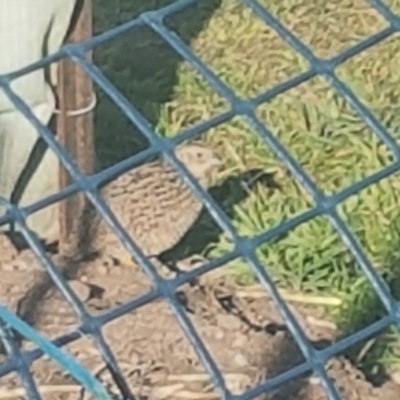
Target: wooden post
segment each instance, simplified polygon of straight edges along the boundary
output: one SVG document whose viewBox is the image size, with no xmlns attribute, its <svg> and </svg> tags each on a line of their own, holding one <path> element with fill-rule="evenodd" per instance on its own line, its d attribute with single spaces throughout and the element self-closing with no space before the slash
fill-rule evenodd
<svg viewBox="0 0 400 400">
<path fill-rule="evenodd" d="M 91 79 L 87 75 L 77 64 L 68 59 L 59 62 L 57 82 L 58 105 L 61 112 L 57 118 L 57 137 L 77 164 L 82 173 L 89 174 L 93 172 L 94 164 L 93 114 L 92 110 L 77 116 L 76 110 L 86 110 L 93 101 L 94 97 Z M 76 10 L 66 42 L 71 43 L 78 43 L 92 37 L 92 0 L 82 0 Z M 82 204 L 83 197 L 81 195 L 72 197 L 61 203 L 60 218 L 60 242 L 64 243 L 69 234 L 74 219 L 79 211 Z M 67 186 L 71 183 L 71 178 L 64 169 L 60 167 L 60 188 Z M 87 53 L 88 60 L 92 60 L 92 53 Z"/>
</svg>

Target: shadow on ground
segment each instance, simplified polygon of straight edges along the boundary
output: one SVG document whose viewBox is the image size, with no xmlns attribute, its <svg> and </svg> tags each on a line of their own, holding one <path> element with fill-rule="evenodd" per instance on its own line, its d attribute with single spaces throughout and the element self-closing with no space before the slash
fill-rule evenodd
<svg viewBox="0 0 400 400">
<path fill-rule="evenodd" d="M 233 218 L 234 206 L 246 199 L 255 184 L 260 184 L 271 190 L 280 190 L 280 185 L 274 180 L 274 174 L 266 173 L 260 169 L 254 169 L 243 173 L 229 177 L 220 185 L 213 187 L 209 190 L 210 194 L 220 206 L 222 210 L 231 221 Z M 222 230 L 213 219 L 206 209 L 203 210 L 194 226 L 177 246 L 162 255 L 161 259 L 168 264 L 174 260 L 178 260 L 195 255 L 201 254 L 209 243 L 217 242 Z"/>
</svg>

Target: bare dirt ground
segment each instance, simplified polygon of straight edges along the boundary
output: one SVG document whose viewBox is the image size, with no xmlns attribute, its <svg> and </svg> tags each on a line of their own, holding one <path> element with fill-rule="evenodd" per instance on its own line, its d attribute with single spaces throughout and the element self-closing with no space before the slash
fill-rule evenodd
<svg viewBox="0 0 400 400">
<path fill-rule="evenodd" d="M 198 285 L 183 287 L 179 297 L 190 311 L 188 316 L 224 376 L 228 388 L 235 394 L 239 394 L 265 380 L 276 376 L 303 362 L 302 355 L 272 303 L 267 297 L 257 298 L 237 294 L 243 291 L 221 273 L 214 273 L 203 277 Z M 169 307 L 163 300 L 158 300 L 129 313 L 105 325 L 102 331 L 105 339 L 115 356 L 129 386 L 138 399 L 164 400 L 168 399 L 201 400 L 220 398 L 208 375 L 178 324 Z M 73 285 L 90 314 L 98 315 L 147 292 L 151 287 L 150 282 L 138 268 L 107 267 L 100 259 L 88 265 L 79 278 L 91 284 L 90 288 L 74 280 Z M 345 400 L 397 400 L 400 389 L 394 382 L 388 382 L 381 387 L 375 387 L 353 366 L 342 356 L 329 361 L 328 372 Z M 37 271 L 32 271 L 32 267 L 41 268 L 28 252 L 24 252 L 13 261 L 1 264 L 0 300 L 13 310 L 25 291 L 34 284 Z M 42 358 L 30 367 L 44 399 L 82 400 L 90 398 L 73 379 L 51 362 Z M 59 292 L 55 291 L 45 299 L 36 328 L 48 337 L 55 338 L 78 326 L 78 319 Z M 306 307 L 291 303 L 290 307 L 311 341 L 318 347 L 335 340 L 335 325 L 324 319 L 323 311 L 317 307 Z M 111 377 L 91 338 L 84 337 L 66 346 L 67 350 L 100 379 L 115 398 L 121 398 Z M 281 388 L 256 398 L 272 400 L 323 400 L 328 398 L 315 377 L 306 376 L 286 384 Z M 24 398 L 24 392 L 16 375 L 9 375 L 0 379 L 0 400 Z M 27 349 L 34 347 L 29 343 L 24 343 L 23 347 Z"/>
</svg>

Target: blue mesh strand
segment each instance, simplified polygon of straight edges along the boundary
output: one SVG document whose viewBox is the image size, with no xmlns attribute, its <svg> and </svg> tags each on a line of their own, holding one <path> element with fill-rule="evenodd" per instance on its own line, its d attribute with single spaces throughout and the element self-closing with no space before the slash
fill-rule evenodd
<svg viewBox="0 0 400 400">
<path fill-rule="evenodd" d="M 112 400 L 101 384 L 83 367 L 70 356 L 52 343 L 45 339 L 37 332 L 23 321 L 17 317 L 0 303 L 0 310 L 2 322 L 2 326 L 0 332 L 9 354 L 13 358 L 19 358 L 18 362 L 21 363 L 20 371 L 23 372 L 22 377 L 30 399 L 39 399 L 40 397 L 32 379 L 29 373 L 23 357 L 15 347 L 12 340 L 7 333 L 8 328 L 11 327 L 42 349 L 49 357 L 60 365 L 63 369 L 68 371 L 89 393 L 93 395 L 95 399 L 104 400 Z"/>
</svg>

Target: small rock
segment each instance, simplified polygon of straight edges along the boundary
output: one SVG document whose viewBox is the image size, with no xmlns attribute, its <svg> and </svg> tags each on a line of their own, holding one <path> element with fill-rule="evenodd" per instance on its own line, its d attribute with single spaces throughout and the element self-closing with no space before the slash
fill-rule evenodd
<svg viewBox="0 0 400 400">
<path fill-rule="evenodd" d="M 103 264 L 98 266 L 96 271 L 97 271 L 99 275 L 106 275 L 108 274 L 108 270 L 109 270 L 107 265 Z"/>
<path fill-rule="evenodd" d="M 317 376 L 314 375 L 310 377 L 309 380 L 310 385 L 316 386 L 321 384 L 321 379 Z"/>
<path fill-rule="evenodd" d="M 134 352 L 130 355 L 130 360 L 129 360 L 131 365 L 135 365 L 133 366 L 139 365 L 140 359 L 140 357 L 138 353 Z"/>
<path fill-rule="evenodd" d="M 90 296 L 90 287 L 82 282 L 78 280 L 72 280 L 68 282 L 71 288 L 79 299 L 80 301 L 84 302 L 88 300 Z"/>
<path fill-rule="evenodd" d="M 240 367 L 244 367 L 248 365 L 248 363 L 247 359 L 243 354 L 239 353 L 234 357 L 234 361 L 236 365 Z"/>
<path fill-rule="evenodd" d="M 215 333 L 215 337 L 217 340 L 221 340 L 223 339 L 225 335 L 223 330 L 221 329 L 217 329 Z"/>
<path fill-rule="evenodd" d="M 223 329 L 233 331 L 239 331 L 242 325 L 241 321 L 236 317 L 237 316 L 221 314 L 217 316 L 217 323 L 219 327 Z"/>
<path fill-rule="evenodd" d="M 6 262 L 7 263 L 2 263 L 1 266 L 1 270 L 8 272 L 9 272 L 15 271 L 14 263 Z"/>
<path fill-rule="evenodd" d="M 248 340 L 244 335 L 240 334 L 241 335 L 237 335 L 236 339 L 233 341 L 232 346 L 234 348 L 244 348 Z"/>
</svg>

